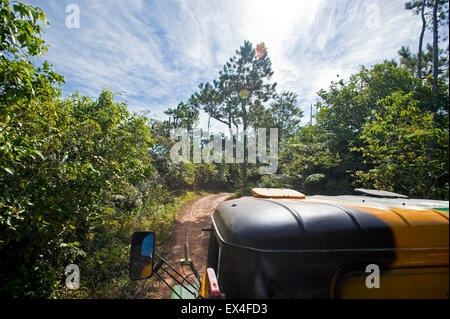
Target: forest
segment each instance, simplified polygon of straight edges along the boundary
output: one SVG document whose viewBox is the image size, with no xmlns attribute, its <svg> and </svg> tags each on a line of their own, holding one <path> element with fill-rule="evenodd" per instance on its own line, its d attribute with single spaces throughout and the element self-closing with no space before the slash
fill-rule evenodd
<svg viewBox="0 0 450 319">
<path fill-rule="evenodd" d="M 355 187 L 392 191 L 415 198 L 449 200 L 449 194 L 449 61 L 448 30 L 448 0 L 415 0 L 405 3 L 405 10 L 410 10 L 412 18 L 423 22 L 417 48 L 400 47 L 397 57 L 375 65 L 359 66 L 359 70 L 348 78 L 334 81 L 317 93 L 314 120 L 302 125 L 305 108 L 311 107 L 298 102 L 302 99 L 295 92 L 279 90 L 273 78 L 270 48 L 263 43 L 244 42 L 225 63 L 213 81 L 198 84 L 198 90 L 185 100 L 166 108 L 167 119 L 157 119 L 146 114 L 129 112 L 128 105 L 107 89 L 94 99 L 75 92 L 67 98 L 62 95 L 63 77 L 47 62 L 40 62 L 50 46 L 41 38 L 48 19 L 40 8 L 14 1 L 0 0 L 0 296 L 11 298 L 129 298 L 152 283 L 130 282 L 128 278 L 129 239 L 135 230 L 152 230 L 156 232 L 159 246 L 167 247 L 173 220 L 180 207 L 204 193 L 233 192 L 235 197 L 250 195 L 252 187 L 292 188 L 308 195 L 320 194 L 329 195 L 352 194 Z M 222 134 L 223 141 L 239 132 L 268 128 L 278 128 L 278 168 L 275 174 L 259 174 L 260 163 L 251 163 L 247 158 L 241 163 L 213 162 L 209 163 L 173 162 L 170 158 L 170 150 L 176 142 L 170 135 L 175 128 L 200 129 L 204 133 L 201 145 L 214 140 L 209 128 L 197 128 L 201 111 L 228 130 Z M 64 270 L 67 264 L 78 264 L 83 270 L 82 289 L 68 292 L 64 287 Z M 424 31 L 432 32 L 432 43 L 424 43 Z M 244 149 L 249 144 L 245 136 Z"/>
</svg>

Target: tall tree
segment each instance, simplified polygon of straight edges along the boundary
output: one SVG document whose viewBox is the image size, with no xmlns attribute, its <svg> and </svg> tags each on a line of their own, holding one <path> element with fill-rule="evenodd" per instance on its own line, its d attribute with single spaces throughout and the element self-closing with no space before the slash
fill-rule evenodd
<svg viewBox="0 0 450 319">
<path fill-rule="evenodd" d="M 413 0 L 415 1 L 407 2 L 405 5 L 406 9 L 411 10 L 413 10 L 415 14 L 420 14 L 422 21 L 422 26 L 420 35 L 419 40 L 419 44 L 417 56 L 417 74 L 419 78 L 422 78 L 422 54 L 423 56 L 422 49 L 424 36 L 427 24 L 427 22 L 425 16 L 425 9 L 427 5 L 427 1 L 425 0 Z"/>
<path fill-rule="evenodd" d="M 422 52 L 423 40 L 426 27 L 425 10 L 425 1 L 422 1 L 420 13 L 421 14 L 422 24 L 421 32 L 419 40 L 418 57 L 418 77 L 421 78 L 422 78 Z"/>
<path fill-rule="evenodd" d="M 433 37 L 433 44 L 432 42 L 433 53 L 432 57 L 433 91 L 437 94 L 438 79 L 440 72 L 441 65 L 440 62 L 441 51 L 439 49 L 439 41 L 448 39 L 447 38 L 441 39 L 439 32 L 439 25 L 448 25 L 448 0 L 415 0 L 405 3 L 405 8 L 413 11 L 415 15 L 420 15 L 422 22 L 421 32 L 419 38 L 419 46 L 417 56 L 417 74 L 419 78 L 423 78 L 423 68 L 422 66 L 424 58 L 424 54 L 422 49 L 425 32 L 428 27 L 431 29 Z M 399 52 L 403 56 L 403 53 Z"/>
<path fill-rule="evenodd" d="M 413 54 L 408 47 L 403 46 L 398 52 L 400 59 L 400 65 L 408 70 L 413 76 L 419 78 L 418 73 L 418 59 L 417 54 Z M 421 79 L 429 77 L 431 80 L 430 84 L 432 83 L 433 75 L 433 46 L 429 42 L 426 46 L 426 51 L 422 51 Z M 444 54 L 444 50 L 440 49 L 439 54 L 438 77 L 445 80 L 445 77 L 441 77 L 448 72 L 448 57 Z"/>
<path fill-rule="evenodd" d="M 226 125 L 230 132 L 230 136 L 232 136 L 232 126 L 235 122 L 235 115 L 234 108 L 231 107 L 231 102 L 228 101 L 227 97 L 222 94 L 219 86 L 219 82 L 215 80 L 212 85 L 209 83 L 201 83 L 199 86 L 199 91 L 193 94 L 189 102 L 192 105 L 206 112 L 209 116 L 209 118 L 212 118 Z M 208 120 L 208 131 L 210 127 L 210 122 Z"/>
<path fill-rule="evenodd" d="M 438 90 L 438 79 L 440 71 L 439 57 L 441 53 L 439 49 L 439 41 L 448 39 L 448 37 L 442 38 L 439 32 L 439 26 L 447 26 L 448 29 L 449 22 L 448 20 L 449 16 L 448 12 L 449 6 L 448 0 L 435 0 L 430 3 L 432 7 L 432 21 L 433 43 L 433 91 L 437 96 Z"/>
<path fill-rule="evenodd" d="M 402 47 L 398 52 L 398 53 L 400 57 L 400 65 L 404 67 L 410 71 L 412 75 L 417 75 L 420 79 L 422 76 L 422 66 L 419 73 L 418 66 L 418 59 L 417 55 L 411 53 L 411 51 L 409 47 L 402 46 Z M 421 74 L 420 78 L 419 74 Z"/>
<path fill-rule="evenodd" d="M 296 130 L 297 131 L 303 116 L 303 112 L 298 105 L 297 96 L 296 94 L 292 92 L 286 91 L 281 94 L 276 96 L 274 100 L 270 105 L 269 111 L 269 118 L 272 122 L 273 127 L 278 128 L 279 134 L 279 141 L 284 140 L 295 134 Z"/>
<path fill-rule="evenodd" d="M 180 102 L 175 109 L 170 108 L 163 113 L 169 115 L 169 127 L 172 128 L 184 127 L 190 132 L 193 127 L 194 123 L 198 120 L 199 116 L 199 112 L 197 108 L 195 108 L 192 104 L 188 103 Z"/>
<path fill-rule="evenodd" d="M 433 80 L 432 85 L 433 97 L 432 102 L 434 111 L 437 112 L 439 105 L 439 90 L 438 86 L 439 80 L 439 50 L 438 46 L 439 38 L 439 32 L 438 27 L 440 18 L 445 20 L 445 13 L 444 6 L 447 4 L 448 5 L 446 0 L 435 0 L 431 3 L 433 10 L 432 22 L 433 38 Z M 434 138 L 429 141 L 429 156 L 431 161 L 434 161 L 434 156 L 435 140 Z M 433 119 L 433 127 L 435 127 L 435 116 Z M 430 177 L 430 183 L 432 182 Z"/>
<path fill-rule="evenodd" d="M 236 129 L 236 133 L 240 129 L 245 133 L 254 123 L 254 119 L 258 117 L 263 109 L 261 106 L 274 96 L 275 92 L 276 83 L 268 83 L 273 74 L 271 66 L 271 62 L 264 44 L 260 42 L 255 49 L 250 42 L 246 41 L 244 43 L 232 58 L 224 65 L 223 70 L 219 72 L 219 79 L 215 82 L 214 87 L 210 84 L 200 85 L 200 92 L 194 95 L 192 99 L 193 103 L 199 106 L 212 117 L 228 126 L 231 134 L 233 125 Z M 242 186 L 244 187 L 247 183 L 247 169 L 248 159 L 244 155 L 244 162 L 242 166 Z M 244 149 L 246 149 L 247 143 L 247 136 L 244 136 Z"/>
<path fill-rule="evenodd" d="M 220 74 L 219 79 L 223 92 L 229 99 L 231 106 L 236 107 L 236 113 L 238 119 L 242 125 L 242 131 L 247 133 L 252 118 L 256 117 L 254 111 L 258 109 L 256 106 L 266 102 L 274 95 L 275 91 L 276 83 L 266 83 L 273 75 L 270 58 L 268 57 L 267 50 L 263 43 L 259 44 L 255 50 L 250 42 L 246 41 L 237 52 L 225 65 L 223 70 Z M 248 159 L 244 155 L 244 162 L 242 168 L 242 182 L 244 188 L 247 183 L 247 167 Z M 246 149 L 248 136 L 244 135 L 244 149 Z"/>
</svg>

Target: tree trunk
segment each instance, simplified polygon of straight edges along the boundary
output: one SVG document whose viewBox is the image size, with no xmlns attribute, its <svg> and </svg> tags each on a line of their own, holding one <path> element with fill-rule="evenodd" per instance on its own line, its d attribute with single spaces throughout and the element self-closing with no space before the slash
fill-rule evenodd
<svg viewBox="0 0 450 319">
<path fill-rule="evenodd" d="M 247 134 L 246 136 L 247 125 L 245 121 L 244 122 L 243 126 L 244 140 L 244 161 L 242 167 L 242 190 L 244 191 L 247 185 L 247 178 L 248 180 L 247 173 L 247 164 L 248 158 L 246 154 L 247 152 Z"/>
<path fill-rule="evenodd" d="M 438 67 L 439 69 L 438 60 L 439 56 L 438 47 L 438 12 L 439 0 L 434 0 L 433 15 L 433 84 L 432 88 L 433 92 L 433 107 L 435 111 L 437 108 L 436 101 L 437 103 L 438 85 Z"/>
<path fill-rule="evenodd" d="M 433 73 L 432 94 L 433 92 L 432 101 L 432 110 L 434 114 L 433 121 L 433 130 L 436 126 L 436 114 L 438 107 L 438 66 L 439 68 L 438 61 L 439 56 L 438 49 L 438 12 L 439 0 L 434 0 L 433 11 Z M 434 159 L 434 155 L 435 141 L 433 136 L 429 143 L 428 150 L 430 161 L 431 163 Z M 432 193 L 433 179 L 431 174 L 428 179 L 428 185 L 429 189 L 428 191 L 430 197 Z"/>
<path fill-rule="evenodd" d="M 422 28 L 419 41 L 418 58 L 418 76 L 421 80 L 422 78 L 422 52 L 423 40 L 426 27 L 426 22 L 424 13 L 425 5 L 425 1 L 423 1 L 422 8 L 421 8 Z"/>
<path fill-rule="evenodd" d="M 242 167 L 242 191 L 245 191 L 245 189 L 247 185 L 247 178 L 248 180 L 247 173 L 247 169 L 248 157 L 246 156 L 247 150 L 247 133 L 246 135 L 248 123 L 247 122 L 247 113 L 246 108 L 244 104 L 242 104 L 242 120 L 243 124 L 244 144 L 244 161 Z"/>
</svg>

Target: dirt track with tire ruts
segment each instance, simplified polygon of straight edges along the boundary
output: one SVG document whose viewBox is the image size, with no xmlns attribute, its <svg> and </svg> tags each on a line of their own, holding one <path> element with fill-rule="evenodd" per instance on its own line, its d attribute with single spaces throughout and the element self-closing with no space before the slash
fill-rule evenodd
<svg viewBox="0 0 450 319">
<path fill-rule="evenodd" d="M 202 231 L 202 228 L 210 228 L 210 215 L 217 206 L 232 196 L 234 194 L 228 193 L 221 193 L 219 194 L 213 194 L 201 197 L 186 205 L 179 211 L 177 219 L 174 226 L 173 237 L 173 244 L 169 253 L 165 256 L 167 262 L 179 272 L 183 274 L 179 261 L 180 259 L 184 258 L 184 245 L 186 233 L 188 230 L 190 257 L 193 261 L 198 271 L 204 271 L 206 264 L 208 240 L 209 233 Z M 155 298 L 170 298 L 171 290 L 162 282 L 160 282 L 158 291 Z M 178 284 L 167 276 L 163 276 L 171 286 Z M 185 267 L 187 273 L 190 267 Z"/>
</svg>

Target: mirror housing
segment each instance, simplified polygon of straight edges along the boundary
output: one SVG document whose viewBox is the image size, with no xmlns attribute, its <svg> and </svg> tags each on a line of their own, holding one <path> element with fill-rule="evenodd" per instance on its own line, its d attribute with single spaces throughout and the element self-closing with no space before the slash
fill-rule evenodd
<svg viewBox="0 0 450 319">
<path fill-rule="evenodd" d="M 152 232 L 135 232 L 132 236 L 131 244 L 130 273 L 130 278 L 133 280 L 141 280 L 150 278 L 153 274 L 154 256 L 154 252 L 155 234 Z"/>
</svg>

